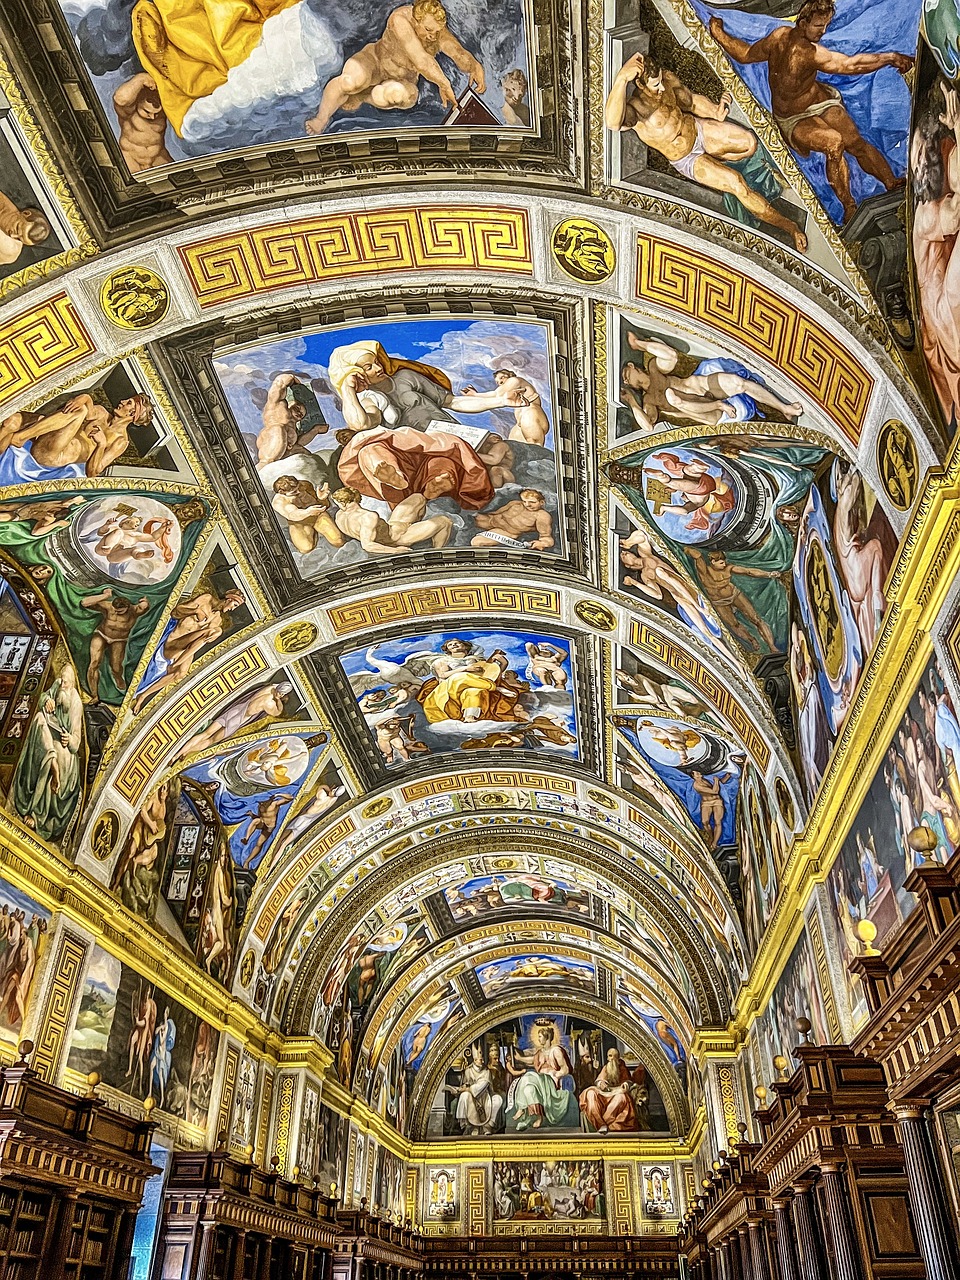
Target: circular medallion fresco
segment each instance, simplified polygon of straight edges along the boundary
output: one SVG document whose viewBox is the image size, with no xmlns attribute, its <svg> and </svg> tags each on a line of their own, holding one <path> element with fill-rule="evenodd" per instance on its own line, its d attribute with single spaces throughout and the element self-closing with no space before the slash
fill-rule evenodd
<svg viewBox="0 0 960 1280">
<path fill-rule="evenodd" d="M 101 284 L 99 299 L 104 312 L 113 324 L 121 328 L 132 330 L 143 330 L 158 324 L 165 316 L 169 307 L 170 295 L 166 282 L 155 272 L 149 268 L 137 266 L 127 266 L 112 272 Z"/>
<path fill-rule="evenodd" d="M 552 248 L 554 256 L 561 269 L 573 278 L 583 283 L 597 283 L 608 279 L 616 266 L 616 255 L 613 243 L 607 233 L 595 223 L 587 219 L 566 219 L 555 228 L 552 239 Z"/>
</svg>

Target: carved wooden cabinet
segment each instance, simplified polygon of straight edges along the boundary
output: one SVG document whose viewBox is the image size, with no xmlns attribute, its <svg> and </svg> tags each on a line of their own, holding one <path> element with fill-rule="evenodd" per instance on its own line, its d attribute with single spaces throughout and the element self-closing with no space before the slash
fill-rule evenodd
<svg viewBox="0 0 960 1280">
<path fill-rule="evenodd" d="M 22 1061 L 0 1072 L 0 1280 L 127 1280 L 135 1222 L 145 1182 L 156 1171 L 148 1158 L 152 1124 L 114 1112 L 96 1097 L 80 1098 L 43 1081 Z"/>
<path fill-rule="evenodd" d="M 213 1152 L 175 1152 L 165 1188 L 153 1277 L 159 1280 L 329 1280 L 331 1252 L 339 1235 L 334 1216 L 335 1202 L 318 1191 L 261 1170 L 220 1150 Z"/>
</svg>

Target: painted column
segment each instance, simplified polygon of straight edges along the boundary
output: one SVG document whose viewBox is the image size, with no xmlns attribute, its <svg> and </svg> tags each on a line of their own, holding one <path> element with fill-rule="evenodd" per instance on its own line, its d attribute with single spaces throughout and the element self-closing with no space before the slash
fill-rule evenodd
<svg viewBox="0 0 960 1280">
<path fill-rule="evenodd" d="M 849 1210 L 847 1190 L 838 1165 L 828 1163 L 821 1165 L 825 1202 L 826 1229 L 829 1233 L 834 1255 L 833 1280 L 860 1280 L 859 1252 L 853 1234 Z"/>
<path fill-rule="evenodd" d="M 942 1194 L 943 1178 L 931 1139 L 928 1108 L 917 1106 L 897 1106 L 896 1117 L 899 1125 L 910 1202 L 919 1249 L 925 1264 L 928 1280 L 958 1280 L 960 1276 L 956 1261 L 955 1237 L 949 1225 L 950 1219 Z"/>
</svg>

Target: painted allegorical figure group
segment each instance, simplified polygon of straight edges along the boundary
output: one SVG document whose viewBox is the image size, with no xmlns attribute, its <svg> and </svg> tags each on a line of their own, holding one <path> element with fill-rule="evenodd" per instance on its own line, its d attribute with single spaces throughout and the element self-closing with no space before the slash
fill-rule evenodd
<svg viewBox="0 0 960 1280">
<path fill-rule="evenodd" d="M 500 633 L 440 634 L 409 638 L 343 655 L 341 659 L 385 765 L 403 764 L 429 753 L 447 750 L 487 750 L 495 748 L 541 749 L 575 756 L 577 739 L 570 643 L 557 637 Z"/>
<path fill-rule="evenodd" d="M 652 450 L 609 466 L 610 477 L 649 523 L 620 542 L 621 562 L 631 570 L 621 578 L 625 586 L 635 581 L 644 598 L 675 613 L 710 644 L 723 643 L 718 621 L 751 665 L 769 660 L 766 655 L 786 655 L 792 679 L 801 760 L 810 796 L 820 783 L 831 748 L 850 707 L 855 686 L 876 639 L 886 609 L 885 584 L 896 550 L 896 537 L 880 503 L 852 464 L 816 446 L 745 433 L 719 435 Z"/>
<path fill-rule="evenodd" d="M 594 1132 L 641 1132 L 663 1126 L 661 1104 L 643 1063 L 630 1055 L 608 1034 L 595 1027 L 567 1027 L 570 1020 L 560 1015 L 528 1015 L 517 1024 L 505 1024 L 470 1044 L 459 1061 L 448 1069 L 441 1093 L 444 1100 L 445 1132 L 472 1135 L 567 1130 Z M 654 1093 L 655 1122 L 651 1115 L 651 1089 Z"/>
<path fill-rule="evenodd" d="M 304 574 L 361 561 L 452 547 L 527 549 L 556 554 L 562 546 L 552 408 L 554 399 L 548 333 L 543 325 L 512 321 L 426 320 L 388 323 L 351 332 L 341 329 L 218 358 L 217 370 L 236 417 L 255 458 L 258 474 Z M 291 366 L 271 373 L 261 366 L 288 360 Z"/>
<path fill-rule="evenodd" d="M 473 7 L 458 0 L 417 0 L 362 6 L 354 0 L 344 0 L 335 18 L 317 0 L 221 0 L 216 19 L 201 0 L 138 0 L 134 3 L 97 5 L 84 0 L 66 9 L 81 53 L 104 107 L 112 114 L 121 152 L 131 172 L 138 173 L 193 156 L 314 135 L 360 130 L 449 127 L 469 104 L 471 125 L 499 131 L 531 127 L 530 74 L 524 7 L 520 0 L 493 0 L 486 25 Z"/>
</svg>

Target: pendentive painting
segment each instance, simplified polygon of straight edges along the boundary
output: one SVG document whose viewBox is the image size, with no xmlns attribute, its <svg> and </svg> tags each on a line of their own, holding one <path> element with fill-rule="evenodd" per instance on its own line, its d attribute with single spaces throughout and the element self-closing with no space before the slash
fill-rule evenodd
<svg viewBox="0 0 960 1280">
<path fill-rule="evenodd" d="M 486 1032 L 450 1061 L 441 1087 L 430 1111 L 430 1136 L 485 1135 L 500 1133 L 542 1134 L 555 1132 L 620 1133 L 668 1132 L 670 1127 L 663 1101 L 642 1059 L 608 1031 L 570 1015 L 531 1013 L 507 1021 Z"/>
<path fill-rule="evenodd" d="M 300 573 L 310 578 L 346 566 L 444 548 L 508 550 L 556 555 L 564 549 L 559 513 L 552 333 L 544 323 L 509 319 L 469 320 L 448 318 L 392 321 L 333 329 L 216 358 L 214 367 Z"/>
<path fill-rule="evenodd" d="M 481 7 L 466 0 L 373 0 L 343 0 L 334 7 L 320 0 L 219 0 L 215 6 L 196 0 L 61 0 L 63 11 L 127 165 L 133 173 L 191 158 L 312 137 L 384 132 L 392 134 L 467 127 L 501 134 L 535 126 L 534 87 L 526 0 L 491 0 Z"/>
<path fill-rule="evenodd" d="M 405 638 L 342 654 L 340 660 L 385 765 L 400 766 L 427 755 L 451 751 L 478 752 L 509 749 L 542 751 L 574 758 L 579 757 L 574 688 L 574 654 L 570 640 L 530 633 L 464 631 L 432 633 Z"/>
<path fill-rule="evenodd" d="M 944 864 L 960 845 L 960 720 L 936 658 L 931 661 L 898 725 L 881 764 L 826 882 L 835 916 L 841 956 L 846 966 L 865 949 L 857 928 L 864 920 L 873 923 L 880 944 L 903 922 L 916 905 L 916 898 L 903 886 L 910 873 L 926 856 Z M 868 1010 L 862 984 L 856 975 L 849 972 L 846 996 L 855 1025 L 865 1019 Z"/>
<path fill-rule="evenodd" d="M 608 475 L 647 526 L 636 548 L 639 573 L 689 607 L 690 585 L 706 599 L 729 640 L 774 692 L 789 672 L 792 701 L 775 692 L 774 712 L 795 736 L 809 798 L 815 794 L 886 612 L 885 586 L 898 542 L 883 508 L 862 476 L 849 462 L 820 447 L 797 440 L 773 440 L 746 426 L 742 434 L 717 436 L 642 452 L 610 465 Z M 667 547 L 684 571 L 676 585 L 657 569 L 657 544 Z"/>
</svg>

